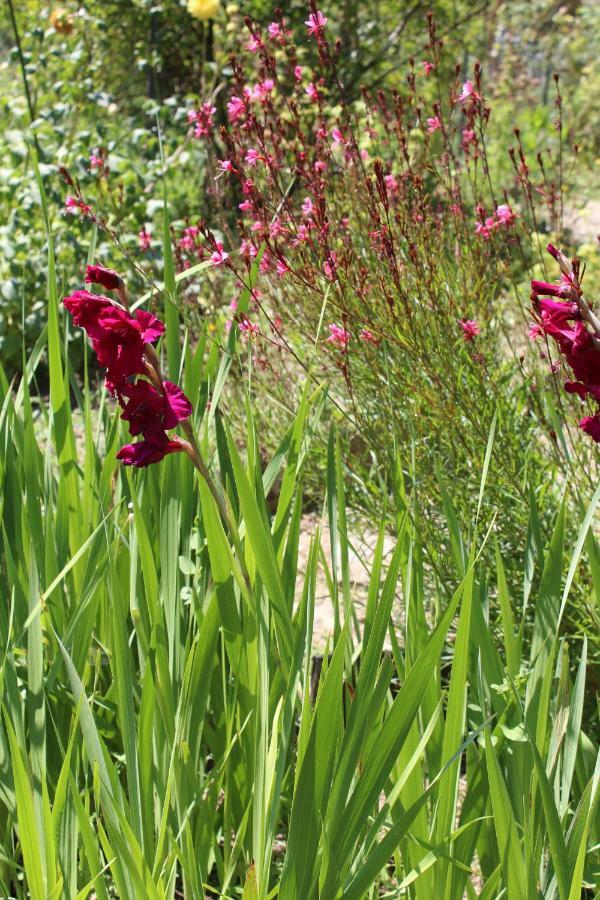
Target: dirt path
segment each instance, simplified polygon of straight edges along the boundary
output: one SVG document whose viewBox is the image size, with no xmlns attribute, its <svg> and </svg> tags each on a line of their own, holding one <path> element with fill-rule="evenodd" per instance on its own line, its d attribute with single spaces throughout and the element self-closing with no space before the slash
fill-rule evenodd
<svg viewBox="0 0 600 900">
<path fill-rule="evenodd" d="M 349 567 L 351 598 L 359 620 L 363 622 L 374 552 L 378 537 L 377 532 L 367 526 L 363 527 L 358 523 L 349 533 Z M 313 653 L 322 653 L 334 629 L 334 610 L 331 595 L 322 561 L 319 561 L 316 590 L 313 639 Z M 315 533 L 320 521 L 319 517 L 313 514 L 303 516 L 299 546 L 297 585 L 296 591 L 298 600 L 301 594 L 304 581 L 311 540 Z M 321 535 L 321 544 L 327 567 L 331 574 L 332 564 L 329 525 L 322 524 Z M 395 546 L 395 538 L 387 533 L 384 538 L 382 577 L 384 579 L 390 558 Z M 397 599 L 394 612 L 394 619 L 400 627 L 403 620 L 400 588 L 398 584 Z M 340 603 L 342 578 L 341 568 L 338 563 L 337 581 L 340 588 Z"/>
</svg>

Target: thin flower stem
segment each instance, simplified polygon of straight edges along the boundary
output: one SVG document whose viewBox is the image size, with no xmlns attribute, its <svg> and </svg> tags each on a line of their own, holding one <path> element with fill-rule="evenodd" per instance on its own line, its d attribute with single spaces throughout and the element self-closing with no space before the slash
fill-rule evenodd
<svg viewBox="0 0 600 900">
<path fill-rule="evenodd" d="M 238 529 L 232 510 L 212 476 L 203 458 L 195 435 L 190 420 L 188 419 L 180 424 L 188 439 L 190 447 L 188 455 L 207 485 L 216 503 L 221 517 L 231 536 L 238 558 L 243 577 L 248 591 L 252 592 L 252 585 L 245 561 Z"/>
</svg>

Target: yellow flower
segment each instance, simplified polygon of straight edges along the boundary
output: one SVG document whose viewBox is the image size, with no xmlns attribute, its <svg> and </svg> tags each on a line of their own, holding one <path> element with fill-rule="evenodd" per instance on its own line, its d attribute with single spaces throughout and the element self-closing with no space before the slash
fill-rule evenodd
<svg viewBox="0 0 600 900">
<path fill-rule="evenodd" d="M 71 15 L 64 8 L 55 8 L 50 14 L 50 24 L 59 34 L 70 34 L 73 30 L 73 24 Z"/>
<path fill-rule="evenodd" d="M 187 0 L 187 5 L 188 11 L 193 17 L 203 21 L 212 18 L 218 13 L 220 5 L 219 0 Z"/>
</svg>

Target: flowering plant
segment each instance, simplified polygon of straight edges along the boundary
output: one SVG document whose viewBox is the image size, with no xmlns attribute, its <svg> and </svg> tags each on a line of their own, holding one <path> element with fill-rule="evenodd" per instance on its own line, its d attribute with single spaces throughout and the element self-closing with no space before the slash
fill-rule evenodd
<svg viewBox="0 0 600 900">
<path fill-rule="evenodd" d="M 583 417 L 579 422 L 580 428 L 596 442 L 600 444 L 600 321 L 586 300 L 582 289 L 580 261 L 576 258 L 571 260 L 550 243 L 547 250 L 558 264 L 561 272 L 560 281 L 552 283 L 536 280 L 531 281 L 532 299 L 538 323 L 529 332 L 533 338 L 542 333 L 553 338 L 565 362 L 572 371 L 575 379 L 567 381 L 564 385 L 566 392 L 577 395 L 583 400 L 591 398 L 597 408 L 594 413 Z"/>
</svg>

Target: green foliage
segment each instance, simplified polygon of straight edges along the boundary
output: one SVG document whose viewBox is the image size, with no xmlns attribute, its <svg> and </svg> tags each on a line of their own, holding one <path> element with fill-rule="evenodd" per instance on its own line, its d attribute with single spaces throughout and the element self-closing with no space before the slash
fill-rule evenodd
<svg viewBox="0 0 600 900">
<path fill-rule="evenodd" d="M 239 47 L 243 11 L 271 21 L 270 2 L 223 6 L 212 26 L 197 23 L 176 0 L 85 4 L 70 33 L 52 26 L 47 8 L 29 0 L 15 6 L 33 107 L 32 122 L 15 55 L 0 71 L 3 119 L 0 212 L 0 591 L 0 895 L 18 898 L 246 898 L 493 897 L 569 900 L 600 890 L 598 803 L 600 780 L 595 703 L 600 552 L 594 528 L 600 496 L 592 465 L 577 457 L 552 394 L 540 400 L 539 420 L 553 424 L 562 457 L 535 434 L 534 400 L 518 384 L 518 362 L 502 363 L 499 269 L 485 272 L 497 294 L 453 263 L 453 246 L 439 242 L 439 321 L 419 318 L 415 353 L 401 323 L 389 329 L 379 364 L 366 352 L 353 361 L 352 377 L 360 407 L 361 436 L 351 431 L 340 380 L 314 363 L 331 291 L 310 312 L 315 329 L 289 339 L 306 372 L 289 367 L 278 394 L 260 375 L 238 327 L 219 340 L 223 301 L 201 264 L 183 270 L 172 239 L 184 225 L 219 211 L 204 147 L 182 140 L 193 92 L 205 99 L 229 77 L 228 48 Z M 71 334 L 59 302 L 65 284 L 78 281 L 85 258 L 97 257 L 125 272 L 136 303 L 158 303 L 169 328 L 160 351 L 164 367 L 194 401 L 193 425 L 208 464 L 212 488 L 182 453 L 139 473 L 114 462 L 124 430 L 94 371 L 82 334 Z M 595 159 L 597 135 L 586 112 L 595 91 L 594 7 L 523 4 L 466 4 L 435 2 L 440 31 L 456 54 L 488 55 L 499 104 L 490 126 L 489 159 L 502 177 L 505 134 L 514 124 L 514 90 L 528 93 L 522 144 L 530 157 L 552 116 L 542 89 L 557 56 L 587 159 Z M 398 51 L 420 55 L 424 3 L 398 23 L 397 3 L 345 3 L 326 10 L 349 50 L 342 62 L 345 83 L 398 83 Z M 493 370 L 484 373 L 461 342 L 444 341 L 444 328 L 456 321 L 455 298 L 468 302 L 493 333 Z M 355 506 L 368 510 L 378 540 L 367 565 L 369 596 L 361 612 L 351 578 L 352 518 Z M 99 215 L 97 229 L 57 213 L 77 185 Z M 320 671 L 314 659 L 316 604 L 330 611 L 331 633 Z M 301 519 L 308 500 L 321 513 L 306 559 L 300 559 Z M 531 46 L 542 47 L 528 83 L 511 84 Z M 246 314 L 259 271 L 260 253 L 238 300 L 238 314 Z M 303 2 L 285 9 L 296 35 L 305 34 Z M 104 153 L 104 171 L 91 172 L 88 158 L 96 146 Z M 137 231 L 151 228 L 152 249 L 141 255 Z M 0 33 L 5 48 L 15 43 L 8 17 Z M 431 391 L 431 377 L 442 371 L 445 389 Z M 324 569 L 327 597 L 317 596 L 319 570 Z M 215 322 L 203 315 L 212 292 Z"/>
<path fill-rule="evenodd" d="M 448 596 L 441 581 L 427 577 L 418 497 L 405 495 L 392 557 L 382 562 L 383 524 L 374 558 L 364 622 L 352 612 L 352 585 L 342 577 L 339 623 L 315 693 L 311 692 L 313 627 L 321 535 L 316 529 L 302 577 L 298 578 L 298 539 L 306 445 L 324 408 L 318 392 L 306 391 L 281 447 L 263 473 L 251 408 L 247 406 L 247 440 L 243 455 L 221 423 L 218 397 L 208 409 L 206 399 L 218 376 L 219 362 L 203 343 L 184 369 L 185 389 L 196 398 L 194 423 L 236 519 L 237 536 L 227 533 L 213 495 L 182 453 L 138 474 L 116 468 L 114 457 L 120 438 L 118 422 L 106 402 L 93 422 L 88 377 L 73 411 L 65 388 L 76 383 L 60 334 L 51 237 L 48 269 L 50 402 L 35 419 L 29 385 L 35 383 L 36 361 L 32 359 L 16 391 L 2 378 L 0 479 L 3 486 L 1 587 L 9 601 L 0 618 L 2 723 L 0 727 L 0 878 L 3 894 L 16 897 L 145 897 L 230 895 L 361 898 L 381 889 L 399 896 L 461 898 L 480 889 L 484 895 L 545 896 L 575 900 L 584 885 L 597 884 L 597 811 L 600 763 L 580 723 L 587 677 L 585 641 L 573 682 L 568 657 L 576 649 L 560 638 L 560 625 L 600 497 L 596 490 L 572 550 L 565 546 L 564 506 L 557 510 L 551 540 L 538 533 L 529 548 L 527 567 L 543 574 L 525 598 L 535 609 L 532 640 L 514 630 L 507 599 L 500 605 L 505 637 L 490 628 L 489 607 L 495 584 L 506 594 L 499 553 L 497 573 L 486 568 L 481 551 L 497 527 L 481 503 L 491 479 L 492 428 L 481 478 L 477 529 L 463 540 L 449 504 L 443 525 L 456 589 Z M 335 540 L 342 573 L 349 550 L 344 493 L 348 475 L 332 430 L 324 520 Z M 279 472 L 283 484 L 271 514 L 266 503 Z M 229 354 L 238 353 L 238 331 L 232 328 Z M 398 622 L 398 589 L 404 614 Z"/>
</svg>

